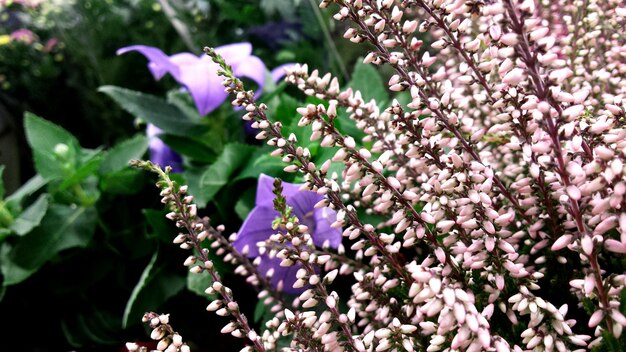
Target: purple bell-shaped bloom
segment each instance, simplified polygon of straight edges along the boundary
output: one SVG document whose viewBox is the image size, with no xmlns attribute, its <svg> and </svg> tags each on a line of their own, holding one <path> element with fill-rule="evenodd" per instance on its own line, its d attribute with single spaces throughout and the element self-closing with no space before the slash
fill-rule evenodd
<svg viewBox="0 0 626 352">
<path fill-rule="evenodd" d="M 134 45 L 118 49 L 117 54 L 119 55 L 134 51 L 141 53 L 149 60 L 148 67 L 155 79 L 159 80 L 168 73 L 189 92 L 200 115 L 207 115 L 221 105 L 226 100 L 227 95 L 222 84 L 222 77 L 218 75 L 219 66 L 213 62 L 209 56 L 203 54 L 199 56 L 189 53 L 179 53 L 171 56 L 167 55 L 157 48 L 143 45 Z M 250 43 L 235 43 L 214 48 L 232 68 L 235 77 L 245 77 L 252 80 L 258 85 L 257 96 L 261 94 L 265 84 L 266 67 L 260 59 L 252 54 L 252 47 Z M 156 135 L 161 132 L 156 126 L 149 125 L 147 131 L 150 143 L 151 160 L 163 166 L 170 165 L 176 171 L 182 171 L 181 157 L 164 144 Z M 285 70 L 294 64 L 286 64 L 278 67 L 271 72 L 272 80 L 277 81 L 285 75 Z M 151 128 L 154 133 L 150 135 Z"/>
<path fill-rule="evenodd" d="M 272 229 L 272 222 L 281 215 L 274 209 L 273 202 L 275 196 L 273 192 L 273 186 L 274 178 L 263 174 L 259 178 L 256 195 L 256 205 L 244 222 L 234 243 L 234 247 L 241 252 L 245 252 L 249 258 L 262 257 L 258 269 L 263 276 L 272 270 L 271 283 L 274 288 L 280 287 L 284 292 L 294 294 L 302 292 L 305 288 L 293 288 L 296 279 L 296 273 L 302 266 L 298 264 L 290 267 L 280 267 L 281 260 L 277 258 L 271 258 L 266 254 L 261 254 L 257 243 L 266 241 L 276 230 Z M 334 249 L 338 248 L 342 240 L 341 229 L 331 227 L 332 223 L 336 221 L 336 212 L 328 207 L 315 209 L 315 204 L 322 200 L 323 196 L 311 191 L 299 191 L 301 185 L 283 182 L 283 193 L 287 203 L 293 210 L 293 214 L 298 217 L 301 223 L 308 227 L 315 246 L 322 247 L 327 246 Z"/>
</svg>

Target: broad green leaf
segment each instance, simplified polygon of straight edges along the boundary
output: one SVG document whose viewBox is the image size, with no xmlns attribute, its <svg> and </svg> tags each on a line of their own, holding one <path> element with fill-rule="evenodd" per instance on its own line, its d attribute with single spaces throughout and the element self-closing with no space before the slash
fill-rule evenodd
<svg viewBox="0 0 626 352">
<path fill-rule="evenodd" d="M 135 91 L 113 86 L 101 86 L 98 91 L 105 93 L 115 101 L 125 110 L 134 116 L 153 124 L 170 134 L 182 136 L 199 136 L 207 132 L 207 126 L 201 122 L 192 120 L 182 111 L 176 106 L 168 103 L 162 99 L 154 96 Z"/>
<path fill-rule="evenodd" d="M 285 19 L 289 19 L 294 18 L 296 9 L 300 0 L 260 0 L 260 7 L 262 8 L 266 15 L 271 16 L 278 12 Z"/>
<path fill-rule="evenodd" d="M 39 175 L 35 175 L 24 184 L 17 190 L 6 199 L 7 204 L 11 204 L 15 206 L 19 205 L 25 197 L 27 197 L 36 192 L 49 182 Z"/>
<path fill-rule="evenodd" d="M 257 178 L 261 173 L 277 177 L 284 174 L 283 170 L 288 164 L 284 163 L 280 157 L 270 155 L 271 149 L 267 148 L 262 148 L 254 151 L 254 152 L 250 157 L 248 162 L 234 180 L 235 181 L 248 178 Z"/>
<path fill-rule="evenodd" d="M 119 317 L 115 317 L 105 311 L 99 311 L 95 306 L 91 310 L 85 313 L 78 313 L 61 320 L 61 328 L 66 339 L 73 347 L 78 348 L 96 344 L 105 346 L 119 343 L 119 337 L 120 330 L 119 326 L 109 326 L 115 323 L 119 324 Z"/>
<path fill-rule="evenodd" d="M 256 304 L 253 318 L 255 323 L 259 323 L 266 313 L 267 313 L 268 309 L 267 305 L 263 303 L 263 300 L 258 300 L 257 304 Z"/>
<path fill-rule="evenodd" d="M 62 191 L 74 185 L 78 184 L 90 176 L 96 174 L 100 166 L 103 158 L 99 155 L 97 155 L 78 168 L 68 177 L 64 179 L 59 186 L 58 190 Z"/>
<path fill-rule="evenodd" d="M 40 224 L 48 208 L 49 202 L 47 194 L 42 194 L 34 203 L 27 208 L 18 216 L 10 227 L 10 229 L 18 235 L 22 236 L 27 234 L 34 228 Z"/>
<path fill-rule="evenodd" d="M 356 140 L 359 145 L 362 139 L 365 135 L 364 131 L 360 129 L 356 126 L 356 122 L 348 117 L 346 113 L 342 113 L 339 118 L 335 119 L 335 127 L 345 136 L 352 136 Z"/>
<path fill-rule="evenodd" d="M 219 190 L 231 181 L 236 171 L 246 163 L 248 159 L 255 149 L 253 146 L 240 144 L 227 144 L 222 153 L 218 158 L 202 175 L 200 179 L 199 191 L 207 201 L 210 201 Z M 206 204 L 198 204 L 203 206 Z"/>
<path fill-rule="evenodd" d="M 201 190 L 200 182 L 204 173 L 210 166 L 199 167 L 191 165 L 192 166 L 186 167 L 182 175 L 189 190 L 189 194 L 194 195 L 194 202 L 201 208 L 205 207 L 209 200 L 207 196 L 202 193 Z"/>
<path fill-rule="evenodd" d="M 163 210 L 146 209 L 142 209 L 146 224 L 150 226 L 147 232 L 147 236 L 150 238 L 157 238 L 162 241 L 170 245 L 174 237 L 175 233 L 172 229 L 171 222 L 165 218 L 167 211 Z"/>
<path fill-rule="evenodd" d="M 37 151 L 33 151 L 33 155 L 34 165 L 37 173 L 43 177 L 48 181 L 50 181 L 58 179 L 63 178 L 65 174 L 69 173 L 75 165 L 68 163 L 66 164 L 56 159 L 52 153 L 44 153 Z"/>
<path fill-rule="evenodd" d="M 66 174 L 71 173 L 76 163 L 76 156 L 80 147 L 79 143 L 74 136 L 62 128 L 48 121 L 28 112 L 25 113 L 24 127 L 27 140 L 33 151 L 33 156 L 37 172 L 43 177 L 48 180 L 64 177 Z"/>
<path fill-rule="evenodd" d="M 167 102 L 177 107 L 191 119 L 196 120 L 202 119 L 195 106 L 192 96 L 186 91 L 182 91 L 179 89 L 174 89 L 167 92 Z"/>
<path fill-rule="evenodd" d="M 10 229 L 2 227 L 0 227 L 0 243 L 2 242 L 9 236 L 14 232 L 10 230 Z"/>
<path fill-rule="evenodd" d="M 138 193 L 142 189 L 146 179 L 145 173 L 135 169 L 128 168 L 117 171 L 108 173 L 100 177 L 100 187 L 103 192 L 111 194 L 129 195 Z"/>
<path fill-rule="evenodd" d="M 213 280 L 211 276 L 207 271 L 202 271 L 204 272 L 198 274 L 190 272 L 188 272 L 187 278 L 187 282 L 186 282 L 188 290 L 200 296 L 211 300 L 215 298 L 215 295 L 209 295 L 204 291 L 213 284 Z"/>
<path fill-rule="evenodd" d="M 386 84 L 382 80 L 378 71 L 371 65 L 362 63 L 362 60 L 358 60 L 358 62 L 355 66 L 351 81 L 349 82 L 348 86 L 355 90 L 360 91 L 365 102 L 369 102 L 369 100 L 374 99 L 379 107 L 385 106 L 389 98 L 386 88 Z"/>
<path fill-rule="evenodd" d="M 22 282 L 34 273 L 44 264 L 63 250 L 75 247 L 85 247 L 91 239 L 95 229 L 97 213 L 93 207 L 89 208 L 51 204 L 40 225 L 21 238 L 16 244 L 12 246 L 5 243 L 2 248 L 2 254 L 0 258 L 0 268 L 4 277 L 3 285 L 8 286 Z"/>
<path fill-rule="evenodd" d="M 215 162 L 216 156 L 212 148 L 201 142 L 200 139 L 163 134 L 158 137 L 171 148 L 178 153 L 188 157 L 193 160 L 206 163 L 210 163 Z"/>
<path fill-rule="evenodd" d="M 314 161 L 316 165 L 321 165 L 328 160 L 331 160 L 336 153 L 339 148 L 335 147 L 331 148 L 320 148 L 318 152 L 317 152 L 315 156 Z M 344 167 L 343 163 L 339 162 L 333 162 L 331 161 L 331 165 L 326 175 L 332 176 L 333 173 L 336 173 L 339 180 L 343 180 L 342 175 L 342 171 Z"/>
<path fill-rule="evenodd" d="M 280 101 L 276 110 L 276 120 L 281 122 L 285 125 L 290 125 L 292 120 L 299 120 L 301 117 L 297 114 L 296 110 L 300 105 L 296 99 L 289 95 L 285 94 L 281 94 L 279 97 Z"/>
<path fill-rule="evenodd" d="M 248 190 L 241 193 L 240 197 L 235 205 L 235 211 L 241 220 L 244 220 L 255 206 L 255 192 L 254 188 L 248 188 Z"/>
<path fill-rule="evenodd" d="M 76 151 L 78 150 L 79 144 L 76 138 L 69 132 L 57 125 L 33 114 L 29 112 L 26 112 L 24 122 L 26 137 L 30 146 L 34 150 L 46 153 L 51 153 L 57 144 L 65 144 Z"/>
<path fill-rule="evenodd" d="M 128 162 L 132 159 L 141 159 L 146 152 L 148 147 L 148 139 L 145 135 L 138 134 L 132 138 L 124 141 L 111 148 L 105 156 L 100 166 L 99 170 L 100 174 L 106 175 L 107 174 L 119 171 L 128 167 Z"/>
<path fill-rule="evenodd" d="M 146 311 L 158 309 L 158 307 L 184 288 L 186 280 L 178 274 L 166 271 L 164 264 L 159 263 L 158 255 L 158 251 L 155 252 L 144 270 L 132 292 L 125 308 L 122 323 L 123 329 L 131 324 L 141 321 L 141 318 Z"/>
<path fill-rule="evenodd" d="M 157 260 L 158 256 L 158 251 L 155 251 L 140 277 L 137 284 L 136 284 L 126 305 L 123 317 L 123 328 L 126 328 L 129 316 L 138 297 L 141 292 L 148 283 L 151 278 L 153 268 Z"/>
</svg>

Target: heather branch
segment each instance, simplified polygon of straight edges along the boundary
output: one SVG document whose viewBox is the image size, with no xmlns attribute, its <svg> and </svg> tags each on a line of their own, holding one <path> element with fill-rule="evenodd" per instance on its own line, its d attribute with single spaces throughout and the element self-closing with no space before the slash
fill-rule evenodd
<svg viewBox="0 0 626 352">
<path fill-rule="evenodd" d="M 269 134 L 272 138 L 268 143 L 279 146 L 278 153 L 289 155 L 297 161 L 300 166 L 291 165 L 295 168 L 288 167 L 287 170 L 292 172 L 298 170 L 310 177 L 309 181 L 314 188 L 327 188 L 323 175 L 315 170 L 315 165 L 309 161 L 309 157 L 301 147 L 296 147 L 294 136 L 287 139 L 282 136 L 280 123 L 271 123 L 265 113 L 267 107 L 263 104 L 257 105 L 254 101 L 252 93 L 244 90 L 243 83 L 232 74 L 232 70 L 212 48 L 205 48 L 205 52 L 222 68 L 221 74 L 225 77 L 225 84 L 228 92 L 237 95 L 234 104 L 243 105 L 249 113 L 244 118 L 257 120 L 258 126 L 265 129 L 256 137 L 264 140 Z M 397 274 L 404 278 L 405 283 L 412 280 L 403 269 L 398 257 L 384 250 L 385 245 L 375 234 L 373 226 L 361 224 L 355 210 L 346 206 L 336 192 L 330 187 L 327 192 L 328 202 L 333 205 L 336 209 L 343 210 L 347 219 L 358 232 L 365 235 L 369 242 L 373 244 L 382 254 Z"/>
<path fill-rule="evenodd" d="M 215 229 L 210 226 L 209 219 L 205 217 L 202 221 L 209 234 L 209 237 L 214 240 L 212 246 L 219 246 L 218 251 L 222 251 L 226 253 L 224 260 L 234 265 L 238 265 L 244 270 L 236 269 L 235 272 L 243 276 L 248 276 L 248 281 L 252 284 L 263 289 L 259 294 L 267 291 L 278 304 L 270 309 L 274 312 L 279 310 L 287 305 L 281 292 L 273 289 L 269 280 L 258 271 L 256 266 L 250 260 L 250 259 L 238 251 L 226 237 L 222 234 L 223 230 L 222 228 Z"/>
<path fill-rule="evenodd" d="M 515 48 L 524 62 L 528 72 L 531 77 L 535 90 L 540 101 L 547 101 L 557 114 L 557 116 L 562 118 L 563 112 L 561 105 L 549 96 L 548 83 L 545 83 L 539 72 L 539 63 L 536 56 L 532 54 L 532 50 L 524 29 L 523 19 L 524 13 L 518 16 L 510 0 L 505 0 L 504 3 L 513 30 L 520 38 L 520 42 Z M 557 167 L 561 180 L 566 188 L 575 187 L 570 182 L 570 176 L 567 170 L 559 136 L 559 120 L 552 117 L 549 111 L 544 114 L 544 119 L 548 133 L 552 141 L 554 154 L 557 162 Z M 584 254 L 590 261 L 595 280 L 595 284 L 600 301 L 604 309 L 609 309 L 609 300 L 604 287 L 601 268 L 599 266 L 597 256 L 597 250 L 593 250 Z M 574 219 L 578 230 L 578 238 L 581 242 L 585 240 L 592 241 L 588 237 L 590 233 L 585 226 L 580 208 L 577 200 L 572 197 L 568 197 L 569 207 L 566 207 Z M 613 320 L 608 314 L 606 320 L 608 329 L 613 332 Z"/>
<path fill-rule="evenodd" d="M 394 59 L 389 51 L 384 45 L 380 43 L 377 37 L 363 21 L 359 15 L 358 11 L 346 3 L 342 0 L 333 0 L 345 8 L 349 9 L 348 15 L 353 22 L 357 24 L 369 42 L 376 47 L 377 51 L 382 54 L 384 58 L 397 72 L 406 84 L 405 88 L 414 86 L 419 87 L 416 81 L 398 61 Z M 440 123 L 457 138 L 462 145 L 465 151 L 476 161 L 484 165 L 480 157 L 455 126 L 450 124 L 442 111 L 440 104 L 436 104 L 437 106 L 429 109 L 437 118 Z M 527 219 L 517 200 L 511 194 L 501 181 L 498 176 L 494 174 L 493 179 L 495 184 L 501 193 L 514 205 L 521 217 Z M 421 75 L 425 83 L 433 94 L 436 90 L 427 78 L 425 71 Z M 423 90 L 418 88 L 418 95 L 422 101 L 429 101 L 429 97 Z M 404 84 L 397 83 L 403 86 Z"/>
<path fill-rule="evenodd" d="M 160 315 L 153 312 L 146 312 L 141 320 L 146 323 L 153 329 L 150 336 L 153 340 L 158 341 L 157 348 L 158 351 L 173 352 L 190 352 L 189 346 L 183 342 L 181 335 L 174 331 L 174 330 L 169 323 L 169 314 L 164 314 Z M 127 343 L 126 348 L 131 352 L 147 352 L 147 348 L 141 347 L 134 343 Z"/>
<path fill-rule="evenodd" d="M 312 263 L 317 260 L 308 249 L 314 247 L 308 227 L 300 224 L 299 218 L 292 214 L 291 208 L 286 204 L 286 200 L 282 193 L 282 185 L 280 179 L 275 179 L 274 186 L 274 207 L 282 216 L 272 223 L 274 229 L 286 230 L 286 233 L 279 232 L 270 239 L 284 246 L 275 256 L 282 259 L 281 266 L 292 265 L 299 262 L 306 274 L 297 280 L 296 284 L 304 285 L 305 280 L 314 287 L 315 295 L 309 289 L 300 296 L 301 300 L 306 299 L 302 306 L 304 308 L 314 308 L 320 300 L 325 303 L 333 319 L 340 329 L 345 340 L 344 346 L 350 350 L 357 351 L 356 342 L 353 338 L 347 316 L 340 313 L 337 306 L 339 298 L 336 292 L 328 293 L 325 286 L 331 284 L 336 276 L 337 272 L 333 270 L 322 279 L 316 272 Z M 330 327 L 330 322 L 323 322 L 314 335 L 324 336 Z"/>
<path fill-rule="evenodd" d="M 202 247 L 201 243 L 207 238 L 210 232 L 219 232 L 209 226 L 208 230 L 197 216 L 197 205 L 192 204 L 193 196 L 185 196 L 187 190 L 186 186 L 177 187 L 175 183 L 169 178 L 170 166 L 166 167 L 164 171 L 158 166 L 149 161 L 132 160 L 129 165 L 156 173 L 159 177 L 158 187 L 163 188 L 160 195 L 164 197 L 162 201 L 170 206 L 174 210 L 167 214 L 167 218 L 176 222 L 176 227 L 186 229 L 187 234 L 181 234 L 174 239 L 174 243 L 180 244 L 182 249 L 195 249 L 197 254 L 186 259 L 185 265 L 192 266 L 190 271 L 194 273 L 208 272 L 214 284 L 206 290 L 207 294 L 218 293 L 223 299 L 214 301 L 208 306 L 206 310 L 217 310 L 217 314 L 223 316 L 232 315 L 236 321 L 228 324 L 222 329 L 222 333 L 230 333 L 234 336 L 245 338 L 252 342 L 255 352 L 266 352 L 260 340 L 260 336 L 251 328 L 245 315 L 240 311 L 239 306 L 234 299 L 230 288 L 223 285 L 220 275 L 214 267 L 213 263 L 208 256 L 208 249 Z M 224 307 L 219 308 L 223 303 Z"/>
</svg>

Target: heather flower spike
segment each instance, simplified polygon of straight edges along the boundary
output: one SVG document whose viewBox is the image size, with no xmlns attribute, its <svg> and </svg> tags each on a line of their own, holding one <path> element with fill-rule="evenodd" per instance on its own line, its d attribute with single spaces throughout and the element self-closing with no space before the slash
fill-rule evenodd
<svg viewBox="0 0 626 352">
<path fill-rule="evenodd" d="M 263 274 L 273 271 L 271 281 L 274 287 L 282 286 L 285 293 L 299 293 L 305 289 L 294 289 L 293 285 L 296 280 L 296 272 L 300 269 L 300 265 L 285 267 L 280 266 L 281 259 L 270 258 L 267 253 L 261 254 L 258 245 L 269 239 L 271 235 L 277 232 L 272 226 L 273 221 L 281 215 L 274 208 L 273 178 L 263 174 L 259 178 L 256 196 L 255 207 L 250 213 L 241 227 L 234 245 L 236 249 L 251 258 L 261 257 L 261 262 L 258 270 Z M 321 247 L 326 244 L 330 247 L 336 249 L 341 244 L 341 229 L 332 228 L 331 224 L 336 221 L 337 213 L 329 208 L 315 208 L 316 204 L 325 197 L 310 191 L 300 191 L 300 184 L 294 184 L 283 182 L 283 193 L 287 203 L 293 210 L 293 214 L 299 219 L 301 224 L 306 225 L 316 247 Z"/>
<path fill-rule="evenodd" d="M 387 89 L 411 93 L 408 105 L 395 100 L 385 108 L 353 89 L 341 89 L 337 78 L 300 65 L 289 70 L 286 81 L 324 102 L 298 107 L 298 126 L 310 129 L 310 141 L 320 140 L 319 148 L 333 148 L 334 157 L 320 165 L 294 133 L 288 136 L 265 104 L 258 103 L 224 58 L 210 47 L 204 51 L 221 66 L 225 90 L 234 97 L 232 104 L 247 110 L 243 118 L 261 130 L 256 137 L 276 149 L 271 154 L 282 157 L 285 172 L 302 173 L 308 193 L 284 183 L 284 203 L 278 195 L 275 212 L 272 207 L 271 179 L 264 175 L 259 181 L 256 206 L 234 240 L 237 253 L 260 259 L 260 268 L 271 274 L 273 287 L 308 286 L 285 311 L 271 310 L 276 314 L 264 327 L 261 348 L 276 349 L 280 338 L 291 335 L 289 347 L 294 350 L 371 351 L 553 351 L 624 350 L 626 319 L 623 309 L 626 284 L 626 138 L 625 43 L 626 7 L 618 0 L 578 2 L 563 1 L 347 0 L 322 0 L 320 7 L 336 4 L 335 20 L 347 21 L 344 37 L 354 43 L 366 42 L 371 50 L 364 59 L 365 64 L 387 65 L 392 72 Z M 325 236 L 315 214 L 326 205 L 335 210 L 328 229 L 343 228 L 341 245 L 331 229 Z M 350 292 L 328 292 L 328 283 L 347 272 L 354 275 Z M 365 135 L 360 141 L 346 133 L 335 122 L 348 117 Z M 321 253 L 311 250 L 326 238 L 337 253 Z M 259 276 L 240 266 L 237 271 L 256 284 Z M 316 269 L 321 264 L 327 273 L 323 278 Z M 259 299 L 274 299 L 261 290 Z M 361 217 L 363 211 L 382 220 Z M 308 227 L 294 226 L 296 217 Z"/>
</svg>

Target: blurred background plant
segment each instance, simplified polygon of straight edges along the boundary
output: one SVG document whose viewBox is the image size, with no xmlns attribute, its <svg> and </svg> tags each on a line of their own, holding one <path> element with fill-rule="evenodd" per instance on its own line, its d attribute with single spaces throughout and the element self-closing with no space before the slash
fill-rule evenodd
<svg viewBox="0 0 626 352">
<path fill-rule="evenodd" d="M 155 198 L 150 177 L 125 166 L 129 159 L 146 157 L 150 139 L 145 136 L 143 121 L 155 124 L 164 132 L 158 137 L 183 158 L 183 171 L 175 176 L 189 185 L 204 215 L 211 215 L 213 223 L 224 223 L 229 231 L 236 231 L 254 205 L 256 179 L 262 172 L 289 181 L 299 181 L 281 171 L 285 165 L 247 133 L 239 117 L 243 112 L 233 110 L 227 102 L 204 118 L 196 112 L 191 97 L 169 76 L 155 83 L 142 55 L 115 56 L 118 48 L 138 44 L 156 47 L 169 55 L 185 51 L 200 55 L 202 47 L 248 41 L 269 69 L 288 62 L 307 63 L 323 72 L 330 72 L 382 104 L 390 100 L 375 69 L 355 63 L 364 50 L 341 39 L 342 28 L 335 28 L 327 12 L 321 13 L 314 0 L 45 0 L 0 0 L 0 159 L 2 178 L 0 185 L 0 267 L 2 275 L 0 314 L 11 319 L 8 328 L 3 328 L 3 336 L 15 336 L 3 346 L 28 351 L 65 350 L 117 350 L 126 341 L 145 336 L 140 319 L 146 309 L 176 312 L 177 325 L 198 350 L 232 350 L 237 341 L 211 327 L 214 316 L 204 313 L 206 281 L 189 276 L 181 264 L 185 256 L 169 244 L 176 231 L 164 218 L 164 210 Z M 261 100 L 267 102 L 281 121 L 303 141 L 308 137 L 295 129 L 298 117 L 294 109 L 306 100 L 297 90 L 267 81 Z M 263 304 L 254 308 L 255 300 L 249 300 L 247 308 L 258 324 L 264 316 Z M 321 160 L 329 158 L 333 150 L 318 154 L 315 142 L 308 147 Z M 356 128 L 348 124 L 339 127 L 353 133 Z M 233 277 L 235 286 L 247 286 Z"/>
</svg>

